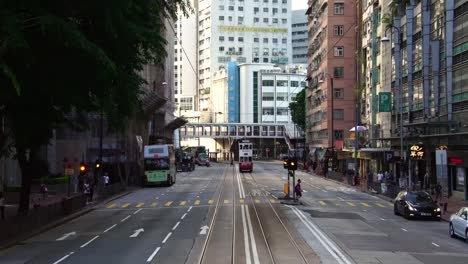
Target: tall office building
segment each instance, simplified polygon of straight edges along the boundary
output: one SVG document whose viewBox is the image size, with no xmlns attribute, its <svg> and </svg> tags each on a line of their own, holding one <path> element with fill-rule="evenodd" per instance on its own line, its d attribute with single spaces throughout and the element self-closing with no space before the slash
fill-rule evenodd
<svg viewBox="0 0 468 264">
<path fill-rule="evenodd" d="M 195 14 L 190 14 L 190 16 L 186 17 L 181 13 L 178 14 L 178 19 L 175 23 L 174 28 L 176 32 L 174 63 L 174 94 L 177 111 L 176 115 L 191 116 L 193 115 L 193 111 L 197 111 L 197 70 L 198 50 L 196 45 L 198 36 L 197 33 L 197 20 L 198 0 L 191 0 L 191 4 L 194 9 Z"/>
<path fill-rule="evenodd" d="M 198 38 L 199 96 L 199 111 L 210 112 L 212 105 L 210 88 L 212 84 L 212 73 L 223 68 L 227 68 L 227 62 L 234 61 L 241 63 L 263 63 L 286 64 L 291 62 L 292 53 L 291 38 L 291 0 L 211 0 L 199 1 L 198 22 Z M 208 112 L 208 116 L 213 116 Z"/>
<path fill-rule="evenodd" d="M 291 31 L 292 37 L 292 63 L 297 64 L 307 64 L 308 59 L 307 55 L 308 51 L 308 18 L 306 14 L 305 14 L 307 10 L 296 10 L 292 11 L 292 27 Z"/>
</svg>

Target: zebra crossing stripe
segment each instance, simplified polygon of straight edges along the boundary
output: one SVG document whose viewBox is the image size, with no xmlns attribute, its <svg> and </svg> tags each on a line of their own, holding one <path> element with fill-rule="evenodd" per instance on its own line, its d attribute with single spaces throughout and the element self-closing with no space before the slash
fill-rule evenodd
<svg viewBox="0 0 468 264">
<path fill-rule="evenodd" d="M 351 202 L 347 202 L 347 204 L 354 207 L 355 206 L 357 206 L 355 204 Z"/>
<path fill-rule="evenodd" d="M 153 207 L 157 206 L 158 203 L 156 202 L 154 202 L 150 205 Z"/>
<path fill-rule="evenodd" d="M 142 207 L 145 203 L 139 203 L 135 206 L 138 208 Z"/>
<path fill-rule="evenodd" d="M 126 208 L 130 206 L 131 203 L 126 203 L 122 205 L 122 208 Z"/>
<path fill-rule="evenodd" d="M 202 202 L 200 200 L 196 200 L 194 203 L 196 205 L 198 205 Z"/>
<path fill-rule="evenodd" d="M 379 203 L 376 203 L 376 205 L 380 207 L 385 208 L 385 206 Z"/>
<path fill-rule="evenodd" d="M 107 208 L 110 209 L 116 206 L 116 204 L 114 203 L 109 205 L 108 204 Z"/>
</svg>

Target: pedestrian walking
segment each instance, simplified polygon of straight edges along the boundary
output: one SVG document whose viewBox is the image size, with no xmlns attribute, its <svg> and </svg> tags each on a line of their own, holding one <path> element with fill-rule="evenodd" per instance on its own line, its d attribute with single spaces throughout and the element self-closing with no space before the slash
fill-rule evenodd
<svg viewBox="0 0 468 264">
<path fill-rule="evenodd" d="M 48 190 L 47 186 L 43 183 L 40 186 L 40 191 L 42 195 L 44 201 L 47 198 Z"/>
<path fill-rule="evenodd" d="M 90 194 L 91 194 L 90 184 L 87 182 L 85 182 L 83 186 L 83 191 L 86 197 L 86 202 L 87 204 L 91 202 Z"/>
<path fill-rule="evenodd" d="M 377 174 L 378 182 L 381 183 L 383 182 L 384 175 L 381 171 Z"/>
<path fill-rule="evenodd" d="M 301 181 L 302 180 L 298 179 L 294 189 L 296 196 L 296 200 L 300 200 L 298 199 L 302 197 L 302 195 Z"/>
<path fill-rule="evenodd" d="M 103 180 L 104 186 L 107 186 L 109 183 L 109 177 L 107 172 L 105 172 L 103 176 Z"/>
<path fill-rule="evenodd" d="M 373 178 L 374 176 L 372 172 L 373 171 L 369 171 L 368 175 L 367 176 L 368 189 L 371 190 L 373 189 Z"/>
<path fill-rule="evenodd" d="M 5 219 L 5 200 L 3 192 L 0 191 L 0 208 L 1 218 L 4 219 Z"/>
<path fill-rule="evenodd" d="M 440 205 L 442 205 L 441 201 L 442 197 L 442 187 L 439 181 L 436 186 L 436 194 L 435 201 Z"/>
</svg>

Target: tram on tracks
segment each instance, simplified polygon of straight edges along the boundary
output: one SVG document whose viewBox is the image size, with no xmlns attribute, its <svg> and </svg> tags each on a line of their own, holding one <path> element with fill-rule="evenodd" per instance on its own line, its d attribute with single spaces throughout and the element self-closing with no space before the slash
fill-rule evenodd
<svg viewBox="0 0 468 264">
<path fill-rule="evenodd" d="M 253 170 L 253 143 L 248 140 L 241 140 L 239 143 L 239 171 L 244 172 L 252 172 Z"/>
</svg>

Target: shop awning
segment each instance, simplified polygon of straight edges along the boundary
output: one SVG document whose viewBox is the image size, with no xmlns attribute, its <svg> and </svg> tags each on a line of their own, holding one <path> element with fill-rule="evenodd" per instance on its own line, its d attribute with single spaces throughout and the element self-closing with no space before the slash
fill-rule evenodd
<svg viewBox="0 0 468 264">
<path fill-rule="evenodd" d="M 362 148 L 358 150 L 361 152 L 382 152 L 391 151 L 391 149 L 389 148 Z"/>
</svg>

